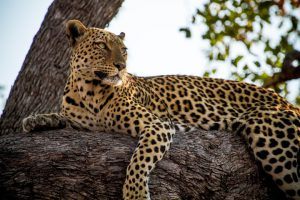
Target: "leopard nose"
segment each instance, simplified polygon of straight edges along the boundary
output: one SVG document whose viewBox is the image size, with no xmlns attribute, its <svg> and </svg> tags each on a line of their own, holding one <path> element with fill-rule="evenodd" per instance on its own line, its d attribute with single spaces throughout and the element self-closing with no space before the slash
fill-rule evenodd
<svg viewBox="0 0 300 200">
<path fill-rule="evenodd" d="M 116 68 L 121 71 L 122 70 L 126 68 L 126 64 L 124 63 L 119 63 L 115 62 L 113 63 Z"/>
</svg>

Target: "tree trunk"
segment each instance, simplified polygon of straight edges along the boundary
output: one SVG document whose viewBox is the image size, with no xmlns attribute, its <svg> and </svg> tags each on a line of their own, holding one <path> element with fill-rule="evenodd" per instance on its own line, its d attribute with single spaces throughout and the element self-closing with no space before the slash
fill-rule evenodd
<svg viewBox="0 0 300 200">
<path fill-rule="evenodd" d="M 0 193 L 4 199 L 121 199 L 122 184 L 125 179 L 126 166 L 134 149 L 136 140 L 126 135 L 110 133 L 81 132 L 73 130 L 57 130 L 27 134 L 10 134 L 2 136 L 0 140 Z M 216 132 L 197 131 L 188 133 L 175 135 L 174 141 L 169 152 L 154 170 L 150 178 L 150 188 L 152 199 L 203 199 L 212 200 L 217 199 L 240 200 L 251 199 L 256 200 L 275 199 L 270 194 L 251 157 L 241 138 L 225 132 Z"/>
<path fill-rule="evenodd" d="M 81 132 L 73 130 L 58 130 L 32 133 L 28 134 L 21 133 L 21 120 L 32 113 L 45 113 L 58 111 L 68 73 L 68 63 L 70 54 L 67 39 L 64 35 L 65 30 L 64 23 L 69 19 L 79 19 L 89 26 L 104 27 L 117 12 L 124 0 L 55 0 L 50 7 L 42 25 L 33 42 L 9 97 L 0 122 L 0 199 L 120 199 L 122 186 L 125 176 L 125 170 L 135 146 L 136 140 L 126 135 L 110 133 L 103 133 Z M 158 165 L 151 176 L 150 183 L 151 194 L 153 199 L 246 199 L 283 199 L 277 194 L 273 194 L 268 189 L 245 145 L 241 138 L 225 132 L 213 132 L 197 131 L 194 132 L 176 135 L 170 151 Z"/>
<path fill-rule="evenodd" d="M 41 27 L 34 39 L 30 49 L 26 57 L 20 72 L 11 91 L 0 121 L 0 135 L 21 130 L 21 120 L 25 117 L 32 113 L 42 113 L 55 112 L 59 110 L 64 87 L 69 71 L 70 50 L 67 38 L 65 32 L 65 24 L 68 19 L 78 19 L 87 25 L 91 26 L 104 28 L 116 14 L 121 5 L 124 0 L 55 0 L 49 8 Z"/>
</svg>

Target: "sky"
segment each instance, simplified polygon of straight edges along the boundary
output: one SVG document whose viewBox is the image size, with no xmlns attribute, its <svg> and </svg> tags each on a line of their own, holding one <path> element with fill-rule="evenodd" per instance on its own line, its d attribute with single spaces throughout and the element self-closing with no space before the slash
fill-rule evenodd
<svg viewBox="0 0 300 200">
<path fill-rule="evenodd" d="M 51 1 L 49 0 L 28 0 L 24 1 L 20 0 L 0 0 L 0 24 L 1 28 L 0 47 L 0 85 L 5 86 L 4 97 L 6 98 L 0 98 L 0 113 L 4 105 L 4 101 L 8 96 L 10 89 L 13 84 L 16 77 L 18 73 L 21 68 L 23 62 L 32 42 L 32 40 L 39 28 L 49 5 L 50 5 Z"/>
<path fill-rule="evenodd" d="M 197 0 L 125 0 L 118 14 L 111 22 L 107 29 L 115 33 L 124 32 L 126 33 L 125 43 L 128 48 L 128 72 L 141 76 L 147 76 L 165 74 L 179 74 L 196 75 L 201 76 L 208 65 L 208 61 L 203 51 L 206 44 L 200 37 L 201 30 L 201 26 L 192 27 L 193 36 L 192 39 L 186 39 L 183 33 L 179 32 L 179 28 L 190 25 L 191 16 L 195 11 L 196 6 L 200 2 Z M 32 42 L 34 36 L 37 32 L 52 1 L 53 0 L 0 0 L 0 24 L 1 28 L 0 47 L 0 84 L 5 86 L 4 96 L 7 98 L 10 90 L 16 78 Z M 230 71 L 229 66 L 218 70 L 214 77 L 225 78 L 229 78 Z M 4 104 L 0 99 L 0 113 Z"/>
</svg>

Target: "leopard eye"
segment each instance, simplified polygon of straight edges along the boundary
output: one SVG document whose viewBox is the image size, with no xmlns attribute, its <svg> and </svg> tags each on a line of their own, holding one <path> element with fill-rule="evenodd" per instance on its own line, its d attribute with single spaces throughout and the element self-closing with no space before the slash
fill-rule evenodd
<svg viewBox="0 0 300 200">
<path fill-rule="evenodd" d="M 101 43 L 100 41 L 99 46 L 101 49 L 106 49 L 106 44 L 102 42 Z"/>
<path fill-rule="evenodd" d="M 125 47 L 120 50 L 122 50 L 122 54 L 127 54 L 127 48 Z"/>
<path fill-rule="evenodd" d="M 103 42 L 94 42 L 94 45 L 101 48 L 102 49 L 107 49 L 107 47 L 105 43 Z"/>
</svg>

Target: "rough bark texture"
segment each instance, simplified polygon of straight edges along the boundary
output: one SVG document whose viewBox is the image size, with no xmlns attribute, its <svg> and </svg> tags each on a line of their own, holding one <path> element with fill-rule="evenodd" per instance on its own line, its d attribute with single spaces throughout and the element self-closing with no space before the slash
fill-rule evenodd
<svg viewBox="0 0 300 200">
<path fill-rule="evenodd" d="M 64 32 L 64 23 L 69 19 L 77 18 L 89 26 L 104 27 L 116 13 L 123 0 L 55 0 L 49 9 L 44 21 L 32 44 L 19 75 L 12 89 L 0 122 L 0 186 L 0 199 L 120 199 L 122 186 L 125 176 L 125 170 L 135 145 L 136 140 L 125 135 L 110 133 L 102 133 L 80 132 L 73 130 L 59 130 L 25 134 L 20 132 L 22 118 L 32 113 L 44 113 L 58 111 L 68 71 L 68 62 L 70 54 L 67 41 Z M 194 132 L 176 135 L 171 150 L 158 165 L 151 177 L 150 188 L 153 199 L 242 199 L 275 199 L 278 195 L 270 194 L 254 162 L 241 138 L 225 132 L 210 132 L 198 131 Z"/>
<path fill-rule="evenodd" d="M 59 110 L 64 87 L 69 71 L 69 63 L 70 53 L 68 40 L 65 34 L 65 24 L 68 19 L 78 19 L 89 26 L 100 27 L 105 27 L 116 14 L 123 1 L 123 0 L 55 0 L 49 8 L 44 20 L 39 30 L 34 39 L 30 49 L 26 57 L 20 72 L 11 91 L 0 121 L 0 134 L 6 134 L 12 132 L 21 131 L 20 121 L 30 113 L 43 113 L 54 112 Z"/>
<path fill-rule="evenodd" d="M 121 191 L 127 165 L 135 146 L 136 140 L 126 135 L 107 133 L 80 132 L 73 130 L 59 130 L 25 134 L 10 134 L 2 136 L 0 140 L 0 193 L 4 199 L 121 199 Z M 151 176 L 150 187 L 152 199 L 203 199 L 212 200 L 217 199 L 240 200 L 251 199 L 255 200 L 276 199 L 270 195 L 258 172 L 257 168 L 241 138 L 225 132 L 216 132 L 197 131 L 188 133 L 176 135 L 170 151 L 157 166 Z"/>
</svg>

